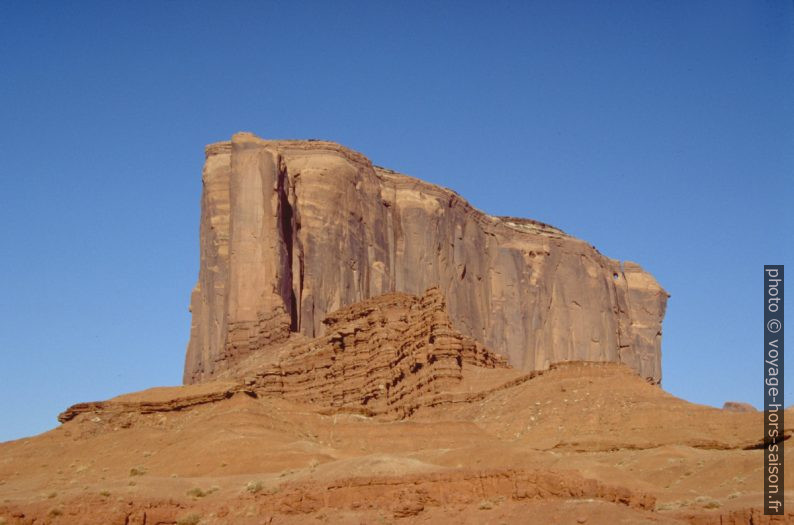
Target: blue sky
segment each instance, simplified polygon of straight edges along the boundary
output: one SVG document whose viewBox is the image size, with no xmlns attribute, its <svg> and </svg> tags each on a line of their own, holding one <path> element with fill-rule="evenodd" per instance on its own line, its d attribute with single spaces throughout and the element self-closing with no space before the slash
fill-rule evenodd
<svg viewBox="0 0 794 525">
<path fill-rule="evenodd" d="M 671 393 L 699 403 L 720 405 L 726 400 L 762 402 L 762 265 L 792 262 L 794 144 L 794 10 L 791 1 L 544 1 L 540 2 L 50 2 L 0 2 L 0 220 L 4 233 L 0 271 L 4 288 L 0 305 L 0 441 L 53 428 L 57 413 L 71 404 L 180 381 L 189 328 L 188 299 L 198 273 L 198 230 L 203 146 L 244 129 L 269 138 L 321 138 L 337 141 L 362 152 L 379 164 L 452 188 L 488 213 L 529 217 L 548 222 L 589 241 L 610 257 L 639 262 L 671 293 L 663 336 L 663 384 Z M 786 404 L 794 402 L 789 373 Z"/>
</svg>

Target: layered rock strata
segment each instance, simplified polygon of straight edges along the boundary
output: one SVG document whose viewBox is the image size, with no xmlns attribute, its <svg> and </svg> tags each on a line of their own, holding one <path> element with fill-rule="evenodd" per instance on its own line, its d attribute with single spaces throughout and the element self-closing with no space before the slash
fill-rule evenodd
<svg viewBox="0 0 794 525">
<path fill-rule="evenodd" d="M 505 357 L 513 367 L 527 371 L 548 368 L 551 363 L 573 360 L 623 362 L 654 383 L 660 381 L 661 325 L 668 296 L 652 276 L 633 263 L 616 261 L 600 254 L 594 247 L 557 229 L 532 220 L 490 216 L 472 207 L 454 192 L 374 165 L 365 157 L 335 143 L 316 141 L 270 141 L 240 132 L 232 140 L 207 146 L 203 179 L 199 279 L 190 300 L 193 319 L 184 372 L 185 384 L 214 378 L 254 352 L 265 351 L 296 333 L 310 337 L 325 336 L 332 327 L 321 322 L 329 312 L 390 291 L 417 294 L 436 286 L 446 299 L 452 324 L 459 331 Z"/>
<path fill-rule="evenodd" d="M 279 353 L 277 361 L 257 367 L 243 366 L 240 375 L 246 375 L 246 387 L 261 395 L 274 396 L 309 404 L 320 410 L 357 412 L 372 416 L 387 415 L 399 418 L 405 417 L 440 393 L 452 390 L 463 380 L 464 367 L 507 368 L 506 360 L 482 347 L 477 341 L 454 330 L 445 311 L 443 296 L 434 287 L 420 297 L 399 293 L 386 294 L 334 312 L 325 319 L 326 335 L 287 348 Z"/>
<path fill-rule="evenodd" d="M 220 374 L 222 379 L 245 378 L 238 381 L 215 381 L 187 387 L 177 395 L 171 394 L 172 388 L 155 389 L 147 394 L 145 403 L 132 394 L 103 402 L 91 402 L 74 405 L 59 415 L 59 422 L 70 421 L 82 413 L 102 414 L 106 417 L 132 412 L 143 414 L 180 411 L 229 398 L 239 393 L 255 396 L 275 397 L 312 405 L 313 409 L 329 413 L 347 412 L 401 419 L 410 415 L 420 407 L 467 401 L 473 396 L 483 396 L 486 392 L 455 392 L 464 380 L 464 370 L 508 368 L 505 358 L 489 351 L 472 338 L 464 336 L 454 329 L 446 313 L 443 296 L 436 287 L 419 296 L 399 293 L 385 294 L 334 312 L 325 319 L 326 335 L 311 339 L 296 337 L 270 348 L 271 353 L 263 356 L 254 354 L 237 363 L 235 367 Z M 499 380 L 501 386 L 508 377 Z"/>
</svg>

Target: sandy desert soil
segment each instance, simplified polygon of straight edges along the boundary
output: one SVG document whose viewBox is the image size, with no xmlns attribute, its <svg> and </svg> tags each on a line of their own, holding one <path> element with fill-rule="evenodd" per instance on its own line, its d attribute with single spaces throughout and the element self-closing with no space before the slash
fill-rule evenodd
<svg viewBox="0 0 794 525">
<path fill-rule="evenodd" d="M 529 377 L 508 369 L 467 368 L 457 391 L 473 395 L 447 397 L 449 401 L 422 407 L 404 420 L 349 413 L 325 413 L 310 405 L 238 390 L 230 382 L 155 389 L 124 396 L 73 414 L 63 425 L 38 436 L 0 444 L 0 523 L 193 524 L 201 523 L 282 524 L 315 523 L 370 524 L 460 523 L 465 524 L 569 523 L 685 523 L 710 524 L 794 522 L 794 497 L 787 497 L 788 516 L 774 521 L 762 515 L 761 413 L 725 411 L 684 402 L 647 383 L 621 364 L 571 363 Z M 794 454 L 788 442 L 786 485 L 794 484 Z"/>
</svg>

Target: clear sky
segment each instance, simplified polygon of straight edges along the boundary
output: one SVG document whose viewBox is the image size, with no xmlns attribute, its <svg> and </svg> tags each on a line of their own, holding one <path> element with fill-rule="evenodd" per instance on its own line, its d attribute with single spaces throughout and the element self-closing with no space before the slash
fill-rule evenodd
<svg viewBox="0 0 794 525">
<path fill-rule="evenodd" d="M 0 221 L 2 225 L 0 319 L 0 441 L 53 428 L 58 413 L 69 405 L 159 385 L 179 384 L 189 329 L 188 299 L 198 273 L 199 204 L 204 145 L 245 129 L 267 138 L 319 138 L 337 141 L 368 155 L 374 162 L 454 189 L 487 213 L 538 218 L 589 241 L 610 257 L 639 262 L 671 293 L 663 334 L 663 384 L 668 391 L 691 401 L 721 406 L 726 399 L 762 403 L 762 265 L 792 262 L 794 175 L 794 8 L 791 1 L 568 1 L 506 2 L 0 2 Z M 786 404 L 794 403 L 794 379 L 788 374 Z"/>
</svg>

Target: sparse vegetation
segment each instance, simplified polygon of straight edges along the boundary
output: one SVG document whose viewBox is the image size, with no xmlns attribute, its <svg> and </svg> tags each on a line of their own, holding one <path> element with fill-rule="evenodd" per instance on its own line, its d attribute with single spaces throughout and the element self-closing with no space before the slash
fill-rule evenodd
<svg viewBox="0 0 794 525">
<path fill-rule="evenodd" d="M 177 525 L 197 525 L 201 520 L 201 516 L 197 514 L 193 513 L 185 516 L 177 520 Z"/>
<path fill-rule="evenodd" d="M 146 472 L 145 468 L 138 466 L 140 467 L 134 467 L 130 469 L 129 475 L 132 476 L 141 476 L 145 474 L 146 474 Z"/>
<path fill-rule="evenodd" d="M 49 499 L 52 499 L 56 497 L 57 496 L 57 492 L 53 492 L 55 491 L 51 492 L 47 495 L 48 500 Z"/>
<path fill-rule="evenodd" d="M 63 512 L 61 509 L 57 508 L 54 508 L 50 510 L 48 514 L 51 517 L 55 517 L 60 516 L 64 513 Z"/>
<path fill-rule="evenodd" d="M 105 490 L 104 490 L 100 492 L 100 495 L 104 497 L 108 497 L 112 494 L 109 491 Z"/>
<path fill-rule="evenodd" d="M 196 488 L 192 488 L 187 491 L 187 495 L 195 498 L 199 498 L 203 497 L 207 495 L 207 493 L 203 490 L 201 488 L 195 487 Z"/>
<path fill-rule="evenodd" d="M 657 510 L 673 510 L 682 508 L 687 507 L 695 503 L 691 500 L 685 500 L 678 500 L 669 502 L 661 505 L 662 506 L 657 506 Z"/>
<path fill-rule="evenodd" d="M 245 485 L 245 490 L 253 494 L 259 493 L 265 487 L 261 481 L 250 481 Z"/>
<path fill-rule="evenodd" d="M 490 510 L 493 508 L 493 504 L 491 501 L 487 500 L 482 500 L 479 504 L 478 508 L 481 510 Z"/>
</svg>

